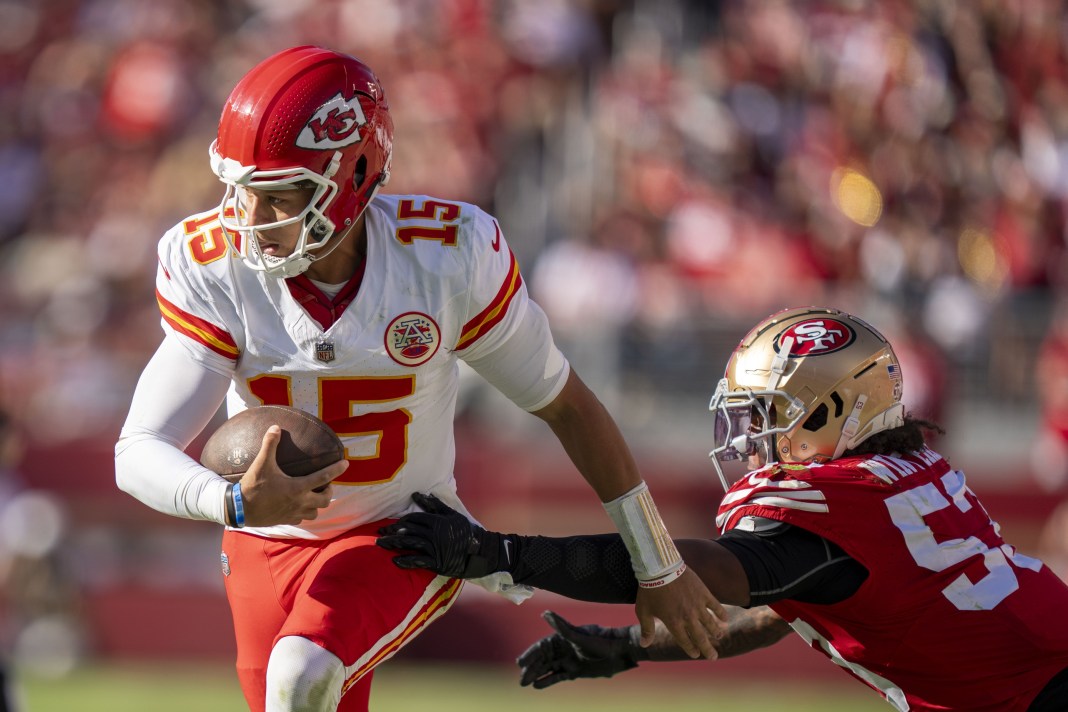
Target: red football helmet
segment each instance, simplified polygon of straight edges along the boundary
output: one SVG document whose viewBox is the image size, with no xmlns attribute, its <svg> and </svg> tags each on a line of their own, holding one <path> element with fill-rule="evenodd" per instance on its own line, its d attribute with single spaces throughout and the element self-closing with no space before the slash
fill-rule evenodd
<svg viewBox="0 0 1068 712">
<path fill-rule="evenodd" d="M 262 61 L 242 78 L 230 95 L 221 114 L 217 138 L 210 147 L 211 168 L 227 186 L 219 212 L 232 246 L 252 268 L 280 277 L 290 277 L 304 272 L 331 238 L 356 222 L 378 189 L 388 181 L 392 149 L 393 124 L 381 84 L 370 68 L 354 57 L 311 45 L 287 49 Z M 297 216 L 265 225 L 248 226 L 241 205 L 241 188 L 290 189 L 311 182 L 316 187 L 308 206 Z M 261 253 L 255 233 L 302 221 L 302 231 L 292 255 L 280 258 Z M 235 241 L 230 232 L 243 238 Z"/>
</svg>

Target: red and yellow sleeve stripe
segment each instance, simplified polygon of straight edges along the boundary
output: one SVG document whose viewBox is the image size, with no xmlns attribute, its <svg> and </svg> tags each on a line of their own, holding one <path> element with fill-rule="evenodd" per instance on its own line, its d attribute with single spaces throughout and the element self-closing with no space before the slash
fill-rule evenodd
<svg viewBox="0 0 1068 712">
<path fill-rule="evenodd" d="M 236 361 L 239 355 L 239 350 L 231 335 L 226 331 L 215 325 L 191 314 L 181 309 L 166 299 L 157 288 L 156 293 L 158 303 L 162 317 L 168 324 L 178 332 L 183 334 L 223 357 Z"/>
<path fill-rule="evenodd" d="M 510 265 L 508 273 L 500 289 L 488 306 L 463 326 L 460 337 L 454 350 L 461 350 L 467 348 L 483 336 L 502 320 L 507 311 L 509 304 L 518 292 L 522 284 L 522 279 L 517 261 L 513 253 L 509 251 L 510 259 Z"/>
</svg>

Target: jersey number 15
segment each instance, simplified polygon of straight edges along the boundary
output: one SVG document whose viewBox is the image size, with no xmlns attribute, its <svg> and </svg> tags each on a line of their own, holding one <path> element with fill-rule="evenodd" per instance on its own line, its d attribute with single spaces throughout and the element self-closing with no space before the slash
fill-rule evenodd
<svg viewBox="0 0 1068 712">
<path fill-rule="evenodd" d="M 392 480 L 407 461 L 408 427 L 412 421 L 412 414 L 404 408 L 352 415 L 353 404 L 382 404 L 405 398 L 415 393 L 415 375 L 393 377 L 322 377 L 318 379 L 319 403 L 319 417 L 333 428 L 341 438 L 367 436 L 376 438 L 374 454 L 366 456 L 346 456 L 350 466 L 341 476 L 334 480 L 334 484 L 363 485 L 378 484 Z M 252 393 L 266 405 L 293 405 L 289 378 L 282 376 L 264 375 L 250 380 L 248 384 Z"/>
</svg>

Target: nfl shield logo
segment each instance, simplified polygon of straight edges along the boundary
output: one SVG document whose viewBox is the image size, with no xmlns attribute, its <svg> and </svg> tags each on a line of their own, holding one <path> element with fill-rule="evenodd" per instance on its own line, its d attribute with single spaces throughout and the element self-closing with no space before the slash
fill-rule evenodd
<svg viewBox="0 0 1068 712">
<path fill-rule="evenodd" d="M 316 353 L 316 358 L 322 362 L 328 363 L 334 360 L 335 356 L 334 344 L 331 342 L 318 342 L 315 347 Z"/>
</svg>

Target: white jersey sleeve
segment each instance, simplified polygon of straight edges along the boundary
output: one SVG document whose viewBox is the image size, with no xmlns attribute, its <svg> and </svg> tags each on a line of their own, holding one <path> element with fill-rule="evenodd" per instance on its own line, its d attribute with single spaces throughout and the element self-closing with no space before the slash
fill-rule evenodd
<svg viewBox="0 0 1068 712">
<path fill-rule="evenodd" d="M 196 361 L 213 371 L 230 376 L 243 349 L 243 330 L 237 327 L 241 320 L 234 310 L 235 299 L 225 293 L 229 281 L 212 278 L 220 272 L 232 269 L 233 256 L 226 243 L 218 217 L 218 211 L 192 216 L 170 229 L 159 242 L 156 295 L 165 332 L 178 336 L 178 341 Z"/>
<path fill-rule="evenodd" d="M 529 296 L 516 259 L 506 243 L 496 219 L 478 209 L 474 222 L 473 236 L 476 244 L 468 292 L 468 315 L 455 348 L 460 357 L 484 378 L 520 407 L 529 411 L 536 411 L 548 405 L 563 389 L 569 373 L 569 363 L 554 343 L 546 315 Z"/>
<path fill-rule="evenodd" d="M 224 479 L 196 462 L 183 451 L 203 429 L 218 409 L 229 385 L 229 378 L 216 373 L 190 357 L 187 348 L 178 340 L 183 338 L 171 333 L 164 340 L 143 371 L 137 386 L 129 413 L 116 446 L 116 481 L 119 488 L 156 510 L 175 516 L 225 523 L 224 496 L 227 484 Z"/>
</svg>

